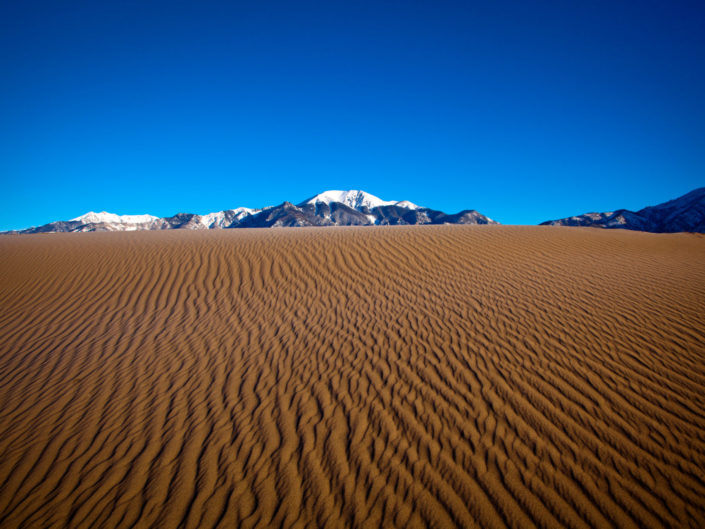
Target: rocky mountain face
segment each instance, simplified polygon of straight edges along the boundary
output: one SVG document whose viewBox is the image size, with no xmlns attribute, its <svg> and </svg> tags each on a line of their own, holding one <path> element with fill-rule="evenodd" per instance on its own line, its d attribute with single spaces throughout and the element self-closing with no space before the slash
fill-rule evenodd
<svg viewBox="0 0 705 529">
<path fill-rule="evenodd" d="M 541 223 L 541 225 L 586 226 L 612 229 L 617 228 L 662 233 L 687 232 L 694 232 L 705 233 L 705 186 L 690 192 L 680 197 L 658 205 L 647 207 L 635 212 L 624 209 L 617 210 L 612 212 L 590 213 Z"/>
<path fill-rule="evenodd" d="M 348 191 L 327 191 L 295 205 L 289 202 L 279 205 L 260 209 L 240 208 L 202 215 L 187 213 L 180 213 L 170 217 L 161 218 L 149 215 L 117 215 L 105 212 L 99 213 L 91 212 L 71 220 L 54 222 L 41 226 L 22 230 L 17 233 L 160 230 L 169 229 L 206 229 L 229 228 L 380 225 L 438 224 L 496 224 L 498 223 L 474 210 L 466 210 L 453 214 L 418 206 L 408 201 L 385 201 L 363 191 L 352 190 Z"/>
</svg>

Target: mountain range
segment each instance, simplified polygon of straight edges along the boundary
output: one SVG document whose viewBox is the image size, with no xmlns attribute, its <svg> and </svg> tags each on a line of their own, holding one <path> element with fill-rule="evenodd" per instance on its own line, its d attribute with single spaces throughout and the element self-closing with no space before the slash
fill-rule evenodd
<svg viewBox="0 0 705 529">
<path fill-rule="evenodd" d="M 571 217 L 543 222 L 541 225 L 582 226 L 612 229 L 625 229 L 660 233 L 691 232 L 705 233 L 705 187 L 694 190 L 678 198 L 653 206 L 646 207 L 635 212 L 625 209 L 607 212 L 593 212 Z"/>
<path fill-rule="evenodd" d="M 158 217 L 150 215 L 120 215 L 104 212 L 90 212 L 72 219 L 6 233 L 38 233 L 63 232 L 161 230 L 170 229 L 211 229 L 277 227 L 446 224 L 499 224 L 487 216 L 470 209 L 451 214 L 414 204 L 408 201 L 386 201 L 360 190 L 339 191 L 331 189 L 297 204 L 286 202 L 279 205 L 256 209 L 242 207 L 201 215 L 189 213 L 179 213 L 170 217 Z M 705 232 L 705 187 L 692 191 L 678 198 L 634 212 L 626 209 L 607 212 L 594 212 L 545 222 L 540 225 L 593 227 L 611 229 L 615 228 L 663 233 L 680 232 Z"/>
<path fill-rule="evenodd" d="M 236 228 L 374 225 L 447 224 L 498 224 L 475 210 L 466 210 L 452 214 L 419 206 L 408 201 L 386 201 L 360 190 L 339 191 L 333 190 L 321 193 L 296 205 L 287 201 L 277 206 L 254 209 L 242 207 L 203 215 L 184 213 L 162 218 L 150 215 L 120 215 L 104 212 L 99 213 L 91 212 L 67 221 L 59 221 L 14 232 L 21 233 L 158 230 L 171 229 L 213 229 Z"/>
</svg>

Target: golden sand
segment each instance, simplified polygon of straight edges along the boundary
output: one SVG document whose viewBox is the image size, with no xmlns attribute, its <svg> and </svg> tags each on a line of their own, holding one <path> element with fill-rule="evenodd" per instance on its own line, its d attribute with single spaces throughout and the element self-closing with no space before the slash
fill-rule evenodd
<svg viewBox="0 0 705 529">
<path fill-rule="evenodd" d="M 573 228 L 480 226 L 385 227 L 65 234 L 0 237 L 0 527 L 517 527 L 705 527 L 705 237 L 691 234 L 653 234 Z"/>
</svg>

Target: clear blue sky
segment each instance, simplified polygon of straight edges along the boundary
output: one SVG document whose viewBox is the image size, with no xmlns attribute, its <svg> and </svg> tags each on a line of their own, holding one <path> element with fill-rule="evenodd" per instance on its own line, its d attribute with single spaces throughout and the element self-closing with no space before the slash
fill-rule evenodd
<svg viewBox="0 0 705 529">
<path fill-rule="evenodd" d="M 301 200 L 326 189 L 363 189 L 386 199 L 405 199 L 451 213 L 471 207 L 504 223 L 533 223 L 588 211 L 649 206 L 705 185 L 705 4 L 701 1 L 507 2 L 261 1 L 20 1 L 1 2 L 0 11 L 0 231 L 75 217 L 90 210 L 165 216 L 181 212 L 204 213 L 242 206 L 256 207 Z"/>
</svg>

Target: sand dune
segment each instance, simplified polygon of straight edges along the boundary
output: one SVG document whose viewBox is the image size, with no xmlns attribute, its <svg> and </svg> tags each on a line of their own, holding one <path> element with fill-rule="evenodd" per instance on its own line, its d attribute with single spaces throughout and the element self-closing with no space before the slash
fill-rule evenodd
<svg viewBox="0 0 705 529">
<path fill-rule="evenodd" d="M 573 228 L 418 226 L 387 228 L 340 228 L 65 234 L 1 237 L 0 247 L 0 527 L 549 527 L 705 527 L 705 236 L 683 234 L 664 235 Z"/>
</svg>

